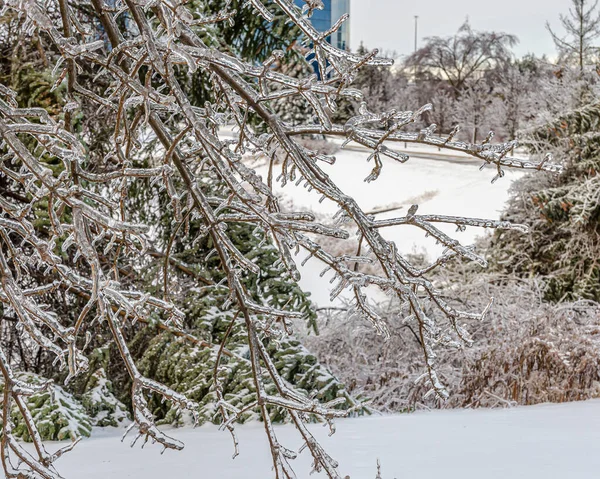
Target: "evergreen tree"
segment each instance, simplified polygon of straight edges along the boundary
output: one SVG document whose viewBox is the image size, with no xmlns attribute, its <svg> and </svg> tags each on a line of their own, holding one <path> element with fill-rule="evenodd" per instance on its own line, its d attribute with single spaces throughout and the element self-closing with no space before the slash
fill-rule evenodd
<svg viewBox="0 0 600 479">
<path fill-rule="evenodd" d="M 571 61 L 577 65 L 580 71 L 584 70 L 585 65 L 592 63 L 598 59 L 598 47 L 594 45 L 595 40 L 600 36 L 600 11 L 597 10 L 598 4 L 598 0 L 571 0 L 572 7 L 569 10 L 568 15 L 560 14 L 560 19 L 561 25 L 564 30 L 565 36 L 563 37 L 554 31 L 548 22 L 546 26 L 551 35 L 562 61 Z"/>
<path fill-rule="evenodd" d="M 560 116 L 553 121 L 530 131 L 523 141 L 534 154 L 541 150 L 553 151 L 557 158 L 564 158 L 564 172 L 558 176 L 527 176 L 517 183 L 508 209 L 504 215 L 505 219 L 530 226 L 529 240 L 524 242 L 509 232 L 498 233 L 492 242 L 492 252 L 497 266 L 518 274 L 531 275 L 542 275 L 547 281 L 546 298 L 556 301 L 574 298 L 600 300 L 600 175 L 600 102 L 596 101 Z"/>
<path fill-rule="evenodd" d="M 255 393 L 251 369 L 247 354 L 248 348 L 243 319 L 228 304 L 229 290 L 223 285 L 224 275 L 218 258 L 209 252 L 214 251 L 211 238 L 201 235 L 201 223 L 191 219 L 177 223 L 167 216 L 160 216 L 160 229 L 168 256 L 169 267 L 165 270 L 166 258 L 149 266 L 145 273 L 147 288 L 152 288 L 152 279 L 168 274 L 169 292 L 185 305 L 185 329 L 205 343 L 191 345 L 186 338 L 178 338 L 167 332 L 158 335 L 152 326 L 140 330 L 131 343 L 131 352 L 139 359 L 140 371 L 197 401 L 201 408 L 198 414 L 200 421 L 218 421 L 217 411 L 220 395 L 241 410 L 250 404 Z M 290 308 L 303 314 L 307 325 L 297 324 L 316 331 L 316 315 L 307 294 L 302 291 L 286 269 L 277 262 L 277 250 L 263 232 L 250 225 L 242 223 L 229 223 L 228 235 L 240 252 L 260 267 L 261 274 L 247 276 L 245 284 L 249 295 L 275 308 Z M 281 376 L 292 385 L 308 394 L 316 391 L 316 400 L 326 403 L 341 397 L 344 407 L 354 407 L 355 401 L 345 390 L 343 385 L 294 337 L 268 337 L 264 342 Z M 150 402 L 153 412 L 162 422 L 176 424 L 185 423 L 186 417 L 182 412 L 155 395 Z M 207 173 L 206 189 L 213 195 L 223 194 L 223 185 Z M 271 408 L 272 418 L 276 421 L 286 420 L 286 414 L 278 408 Z M 240 419 L 260 418 L 256 407 L 251 407 Z M 121 387 L 121 396 L 126 400 L 129 389 Z M 222 344 L 222 350 L 205 346 L 213 344 Z M 199 277 L 205 285 L 197 288 Z M 268 389 L 274 392 L 274 384 L 268 384 Z M 159 284 L 156 289 L 160 291 L 163 285 Z M 178 231 L 186 232 L 178 237 Z"/>
<path fill-rule="evenodd" d="M 153 199 L 161 196 L 160 188 L 147 182 L 133 184 L 129 200 L 137 205 L 137 219 L 157 224 L 158 241 L 152 247 L 154 261 L 140 266 L 143 272 L 134 280 L 122 279 L 133 286 L 162 294 L 154 280 L 164 272 L 164 250 L 169 249 L 169 279 L 178 282 L 179 288 L 173 292 L 186 306 L 186 330 L 205 339 L 207 344 L 228 343 L 223 355 L 220 389 L 229 398 L 238 394 L 241 402 L 254 395 L 251 368 L 243 352 L 249 348 L 238 317 L 227 339 L 226 332 L 234 317 L 226 305 L 227 290 L 218 284 L 224 280 L 218 258 L 208 254 L 214 248 L 206 238 L 192 242 L 187 238 L 198 238 L 200 223 L 189 217 L 178 235 L 179 222 L 169 215 L 160 214 Z M 91 357 L 88 371 L 68 384 L 63 392 L 78 413 L 70 416 L 57 412 L 53 400 L 55 387 L 32 398 L 36 407 L 36 418 L 44 439 L 57 439 L 63 423 L 71 421 L 70 435 L 89 435 L 89 425 L 118 426 L 129 415 L 131 382 L 118 358 L 117 348 L 106 346 L 109 333 L 90 338 Z M 217 350 L 190 343 L 166 333 L 157 335 L 153 324 L 139 324 L 128 330 L 128 340 L 143 372 L 182 392 L 188 393 L 204 407 L 199 413 L 201 421 L 215 421 L 216 387 L 212 380 Z M 261 276 L 248 278 L 245 285 L 252 296 L 278 308 L 288 307 L 305 315 L 308 327 L 316 331 L 315 314 L 309 300 L 284 268 L 276 266 L 277 251 L 271 242 L 248 224 L 230 224 L 230 236 L 235 246 L 261 268 Z M 280 10 L 270 6 L 277 17 L 272 24 L 235 0 L 233 7 L 238 6 L 230 21 L 215 23 L 212 34 L 202 33 L 207 43 L 224 42 L 219 47 L 254 61 L 263 62 L 274 48 L 293 48 L 299 36 L 297 27 L 277 20 L 283 18 Z M 7 37 L 4 53 L 0 58 L 0 80 L 14 88 L 19 106 L 42 108 L 58 120 L 64 116 L 61 107 L 66 101 L 65 85 L 54 86 L 48 58 L 22 48 L 22 42 Z M 282 374 L 289 382 L 307 391 L 324 390 L 316 398 L 325 402 L 335 399 L 338 393 L 348 401 L 353 402 L 340 383 L 295 339 L 282 337 L 269 340 L 266 344 Z M 53 358 L 40 348 L 23 344 L 9 314 L 4 320 L 0 339 L 19 368 L 42 381 L 44 376 L 63 382 L 67 373 L 56 373 L 52 365 Z M 91 157 L 98 168 L 105 162 L 104 153 L 111 139 L 109 133 L 102 134 L 109 124 L 95 113 L 74 118 L 75 129 L 89 147 Z M 89 298 L 84 294 L 66 299 L 65 292 L 57 289 L 44 294 L 45 301 L 75 324 L 77 317 L 72 312 L 83 307 Z M 199 73 L 190 74 L 186 92 L 197 105 L 213 99 Z M 310 108 L 295 97 L 290 100 L 296 108 L 290 108 L 284 98 L 281 102 L 281 110 L 289 124 L 298 124 L 305 120 Z M 295 49 L 279 67 L 296 77 L 303 77 L 310 68 Z M 180 423 L 182 418 L 180 413 L 154 396 L 150 401 L 154 411 L 163 422 Z M 194 6 L 207 17 L 220 15 L 227 2 L 194 2 Z M 38 235 L 44 236 L 50 225 L 46 202 L 36 211 Z M 25 202 L 30 200 L 11 189 L 13 183 L 0 173 L 0 194 Z M 161 148 L 154 142 L 136 161 L 138 167 L 147 166 L 158 160 L 152 156 Z M 206 187 L 212 194 L 223 193 L 223 179 L 207 175 Z M 58 176 L 62 170 L 62 164 L 48 154 L 47 163 Z M 75 265 L 76 259 L 65 249 L 62 260 Z M 193 287 L 200 277 L 207 285 L 203 291 Z M 273 409 L 274 420 L 286 419 Z M 16 434 L 28 441 L 27 434 L 18 429 Z M 181 363 L 195 366 L 181 371 Z M 82 71 L 80 79 L 93 72 Z M 109 254 L 104 259 L 108 265 L 112 260 Z M 247 417 L 259 416 L 251 410 Z M 103 82 L 95 79 L 100 90 Z M 279 348 L 274 347 L 278 341 L 283 343 Z M 39 276 L 39 285 L 46 278 Z M 32 270 L 32 282 L 37 280 Z M 4 307 L 0 301 L 0 315 Z"/>
</svg>

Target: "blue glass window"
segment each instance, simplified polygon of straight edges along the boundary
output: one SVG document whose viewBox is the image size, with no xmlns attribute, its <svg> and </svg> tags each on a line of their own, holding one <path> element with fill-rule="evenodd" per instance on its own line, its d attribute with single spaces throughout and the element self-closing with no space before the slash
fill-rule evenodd
<svg viewBox="0 0 600 479">
<path fill-rule="evenodd" d="M 324 10 L 314 10 L 311 18 L 311 22 L 316 29 L 321 32 L 327 31 L 344 13 L 349 13 L 350 7 L 350 0 L 323 0 L 324 6 Z M 335 47 L 342 49 L 349 49 L 349 23 L 347 20 L 342 27 L 333 37 L 328 39 Z M 302 8 L 306 3 L 302 0 L 295 0 L 295 4 Z"/>
</svg>

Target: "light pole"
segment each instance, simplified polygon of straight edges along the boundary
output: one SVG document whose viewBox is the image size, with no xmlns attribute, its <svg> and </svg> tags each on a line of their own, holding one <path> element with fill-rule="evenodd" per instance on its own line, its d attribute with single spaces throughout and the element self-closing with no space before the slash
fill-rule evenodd
<svg viewBox="0 0 600 479">
<path fill-rule="evenodd" d="M 414 32 L 414 49 L 415 53 L 417 51 L 418 37 L 418 20 L 419 16 L 417 15 L 414 16 L 415 21 Z"/>
<path fill-rule="evenodd" d="M 415 19 L 414 30 L 414 51 L 416 54 L 418 42 L 418 20 L 419 16 L 415 14 L 414 19 Z M 415 62 L 413 70 L 413 80 L 416 84 L 417 78 L 417 67 Z"/>
</svg>

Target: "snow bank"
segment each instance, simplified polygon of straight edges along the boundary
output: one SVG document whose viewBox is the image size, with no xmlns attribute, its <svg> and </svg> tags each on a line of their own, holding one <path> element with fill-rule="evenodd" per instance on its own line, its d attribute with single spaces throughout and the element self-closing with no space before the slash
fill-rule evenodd
<svg viewBox="0 0 600 479">
<path fill-rule="evenodd" d="M 370 155 L 367 150 L 353 149 L 336 152 L 336 165 L 320 164 L 322 168 L 345 193 L 353 197 L 364 210 L 369 212 L 390 207 L 402 207 L 402 209 L 377 215 L 378 220 L 405 215 L 412 204 L 419 204 L 419 214 L 441 214 L 498 220 L 508 198 L 508 191 L 513 181 L 523 175 L 522 171 L 506 170 L 505 177 L 492 184 L 491 180 L 496 174 L 495 168 L 489 167 L 479 170 L 480 162 L 466 159 L 460 156 L 448 156 L 447 160 L 412 157 L 404 165 L 385 158 L 382 174 L 376 182 L 364 183 L 374 164 L 365 160 Z M 401 226 L 384 229 L 384 237 L 395 242 L 400 253 L 422 253 L 432 258 L 437 256 L 445 249 L 432 238 L 426 238 L 423 231 L 415 227 Z M 291 202 L 295 208 L 312 210 L 318 215 L 331 218 L 337 210 L 335 204 L 327 199 L 320 203 L 318 194 L 291 183 L 282 188 L 278 182 L 273 189 L 283 198 L 282 205 Z M 305 266 L 300 268 L 302 274 L 301 287 L 312 294 L 311 299 L 321 306 L 329 305 L 329 276 L 321 279 L 317 276 L 324 268 L 317 259 L 311 259 Z M 435 225 L 465 245 L 472 244 L 477 237 L 486 232 L 479 228 L 469 228 L 464 232 L 457 233 L 454 225 Z M 419 156 L 433 156 L 439 153 L 437 148 L 422 147 Z M 266 179 L 268 167 L 264 165 L 256 169 Z M 274 178 L 279 175 L 280 165 L 274 169 Z"/>
<path fill-rule="evenodd" d="M 585 402 L 537 406 L 498 410 L 463 410 L 420 412 L 407 415 L 372 417 L 337 421 L 337 434 L 327 438 L 327 430 L 318 424 L 310 427 L 339 463 L 342 477 L 347 474 L 353 479 L 373 479 L 376 474 L 376 458 L 381 460 L 383 479 L 544 479 L 582 479 L 598 477 L 600 469 L 600 400 Z M 61 459 L 58 465 L 65 478 L 106 479 L 138 478 L 153 479 L 179 478 L 244 479 L 267 479 L 273 477 L 265 434 L 260 422 L 237 427 L 240 443 L 240 456 L 231 461 L 232 447 L 227 433 L 217 431 L 213 426 L 170 431 L 178 438 L 186 442 L 186 448 L 181 452 L 168 451 L 161 456 L 159 447 L 130 448 L 111 432 L 100 432 L 78 445 L 73 452 Z M 278 426 L 277 431 L 283 445 L 297 449 L 301 444 L 292 426 Z M 295 462 L 298 479 L 309 478 L 310 460 L 305 450 Z"/>
</svg>

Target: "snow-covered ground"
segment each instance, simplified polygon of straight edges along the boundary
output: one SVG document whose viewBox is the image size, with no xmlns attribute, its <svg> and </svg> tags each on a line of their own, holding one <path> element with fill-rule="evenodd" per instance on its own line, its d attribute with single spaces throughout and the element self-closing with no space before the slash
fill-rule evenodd
<svg viewBox="0 0 600 479">
<path fill-rule="evenodd" d="M 441 214 L 492 219 L 498 219 L 508 197 L 508 190 L 513 181 L 523 175 L 522 171 L 507 170 L 505 177 L 492 184 L 491 180 L 496 174 L 495 168 L 489 167 L 479 171 L 480 162 L 461 155 L 449 155 L 445 151 L 446 159 L 439 159 L 440 153 L 436 147 L 409 146 L 408 154 L 413 148 L 415 155 L 403 164 L 384 158 L 383 172 L 377 181 L 368 184 L 363 181 L 373 167 L 373 163 L 365 162 L 370 153 L 365 149 L 342 150 L 335 155 L 337 160 L 335 165 L 321 164 L 322 168 L 344 192 L 354 197 L 362 208 L 368 212 L 391 207 L 402 206 L 400 210 L 379 214 L 378 219 L 403 216 L 412 204 L 419 204 L 419 214 Z M 430 257 L 438 256 L 444 249 L 431 238 L 425 239 L 423 230 L 408 226 L 386 228 L 383 233 L 386 238 L 395 242 L 401 253 L 424 253 Z M 296 209 L 309 209 L 326 219 L 337 212 L 334 203 L 328 200 L 319 203 L 320 196 L 315 192 L 308 192 L 303 186 L 290 183 L 283 189 L 278 183 L 274 189 L 282 196 L 283 204 L 291 201 Z M 317 277 L 323 268 L 319 261 L 311 259 L 301 271 L 302 275 L 301 286 L 312 293 L 312 299 L 318 304 L 326 306 L 329 302 L 329 280 Z M 441 229 L 466 245 L 471 244 L 478 235 L 484 234 L 483 230 L 469 227 L 465 232 L 455 233 L 456 227 L 442 224 Z M 264 164 L 256 169 L 266 179 L 268 168 Z M 275 172 L 274 177 L 279 175 L 280 166 Z"/>
<path fill-rule="evenodd" d="M 337 421 L 337 434 L 327 438 L 327 430 L 318 424 L 311 428 L 326 448 L 339 462 L 342 477 L 349 475 L 351 479 L 375 479 L 377 457 L 381 463 L 383 479 L 589 479 L 600 477 L 600 400 L 586 402 L 495 410 L 463 410 L 420 412 L 412 414 L 351 419 Z M 269 452 L 262 424 L 255 423 L 237 427 L 240 442 L 240 456 L 231 461 L 232 448 L 228 433 L 218 431 L 212 426 L 171 431 L 187 444 L 182 452 L 167 451 L 162 456 L 157 446 L 130 449 L 127 441 L 121 444 L 116 430 L 101 431 L 78 445 L 73 452 L 60 459 L 57 464 L 66 479 L 120 479 L 124 478 L 169 479 L 205 478 L 216 479 L 268 479 L 272 477 Z M 277 426 L 277 432 L 284 446 L 297 449 L 301 444 L 292 426 Z M 309 455 L 305 450 L 294 463 L 298 479 L 309 479 L 310 463 Z"/>
</svg>

